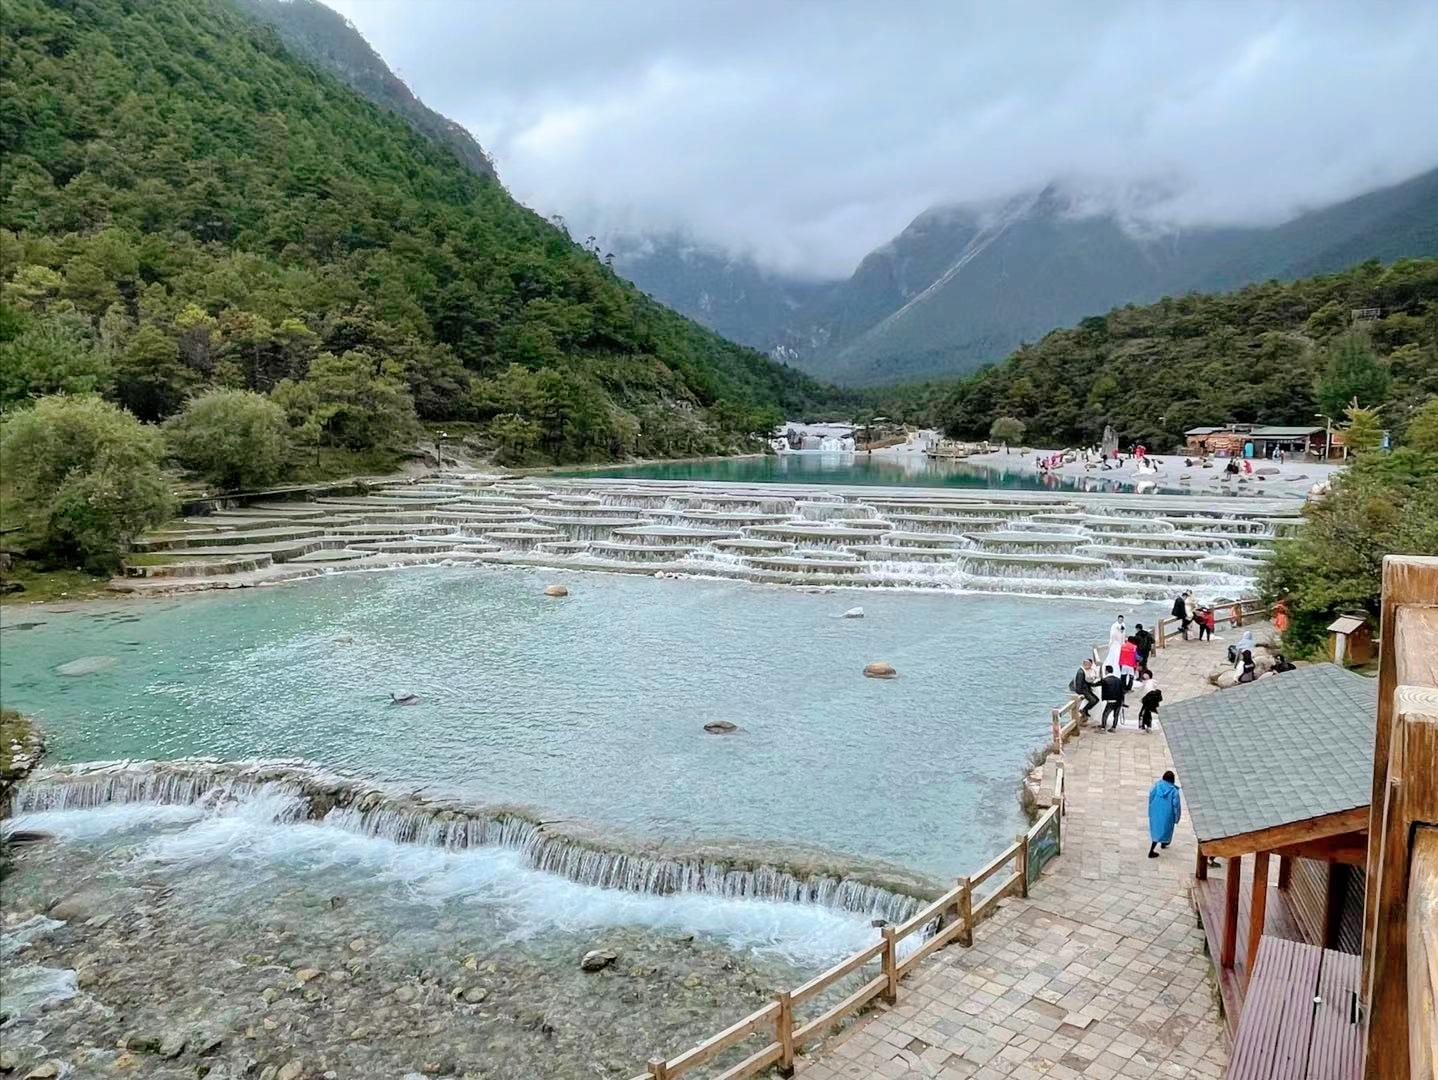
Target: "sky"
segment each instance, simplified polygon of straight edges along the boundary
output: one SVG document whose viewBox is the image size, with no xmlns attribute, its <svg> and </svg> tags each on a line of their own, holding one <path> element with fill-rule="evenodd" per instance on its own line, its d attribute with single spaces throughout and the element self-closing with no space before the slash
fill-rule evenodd
<svg viewBox="0 0 1438 1080">
<path fill-rule="evenodd" d="M 562 214 L 577 235 L 680 234 L 754 259 L 766 269 L 812 279 L 841 277 L 928 207 L 1002 200 L 1055 183 L 1084 194 L 1084 205 L 1149 229 L 1274 222 L 1438 167 L 1438 4 L 1430 0 L 1341 0 L 991 3 L 922 0 L 325 0 L 349 19 L 426 104 L 464 124 L 493 156 L 502 181 L 519 200 L 546 215 Z"/>
</svg>

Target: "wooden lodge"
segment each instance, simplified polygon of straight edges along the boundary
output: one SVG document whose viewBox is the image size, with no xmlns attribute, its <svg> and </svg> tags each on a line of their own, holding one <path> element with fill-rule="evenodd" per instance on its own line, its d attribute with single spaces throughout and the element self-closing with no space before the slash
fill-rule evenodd
<svg viewBox="0 0 1438 1080">
<path fill-rule="evenodd" d="M 1329 454 L 1332 437 L 1324 427 L 1230 424 L 1223 426 L 1206 426 L 1189 429 L 1185 433 L 1185 451 L 1194 456 L 1212 455 L 1266 459 L 1276 450 L 1281 450 L 1286 456 L 1321 460 Z"/>
<path fill-rule="evenodd" d="M 1171 707 L 1163 725 L 1200 847 L 1192 896 L 1217 972 L 1221 1003 L 1233 1042 L 1229 1080 L 1432 1080 L 1438 1073 L 1438 665 L 1438 558 L 1387 558 L 1379 678 L 1374 681 L 1328 663 L 1297 669 Z"/>
</svg>

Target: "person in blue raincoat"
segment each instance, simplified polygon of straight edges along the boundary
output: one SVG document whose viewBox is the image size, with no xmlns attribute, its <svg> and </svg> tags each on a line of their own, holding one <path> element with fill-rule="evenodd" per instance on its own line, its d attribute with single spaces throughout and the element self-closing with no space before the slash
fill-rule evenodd
<svg viewBox="0 0 1438 1080">
<path fill-rule="evenodd" d="M 1181 818 L 1181 797 L 1174 772 L 1169 770 L 1152 787 L 1149 794 L 1148 810 L 1151 845 L 1148 857 L 1156 859 L 1159 855 L 1158 847 L 1167 848 L 1172 840 L 1174 829 Z"/>
</svg>

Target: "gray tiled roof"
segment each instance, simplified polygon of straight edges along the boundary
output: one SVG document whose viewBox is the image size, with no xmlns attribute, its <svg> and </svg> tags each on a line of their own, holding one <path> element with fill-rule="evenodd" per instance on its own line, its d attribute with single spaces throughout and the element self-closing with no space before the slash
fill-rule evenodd
<svg viewBox="0 0 1438 1080">
<path fill-rule="evenodd" d="M 1162 711 L 1162 725 L 1174 762 L 1186 809 L 1200 841 L 1220 839 L 1368 805 L 1371 794 L 1377 682 L 1330 664 L 1317 664 L 1189 700 Z"/>
</svg>

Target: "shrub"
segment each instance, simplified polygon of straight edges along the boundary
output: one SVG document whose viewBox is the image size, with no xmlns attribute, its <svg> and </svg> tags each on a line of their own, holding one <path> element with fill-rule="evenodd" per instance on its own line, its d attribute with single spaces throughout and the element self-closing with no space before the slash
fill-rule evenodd
<svg viewBox="0 0 1438 1080">
<path fill-rule="evenodd" d="M 1014 417 L 1004 416 L 995 419 L 990 428 L 988 441 L 1009 444 L 1016 444 L 1022 441 L 1027 426 L 1021 421 Z"/>
<path fill-rule="evenodd" d="M 112 571 L 134 536 L 172 516 L 177 505 L 161 468 L 164 446 L 158 430 L 143 424 L 128 412 L 92 396 L 71 397 L 56 395 L 44 397 L 8 418 L 0 435 L 0 468 L 13 485 L 30 539 L 46 555 L 81 564 L 93 572 Z"/>
<path fill-rule="evenodd" d="M 163 427 L 173 459 L 224 491 L 257 487 L 272 483 L 283 475 L 290 461 L 289 428 L 284 409 L 264 396 L 247 390 L 216 390 L 194 398 Z"/>
</svg>

